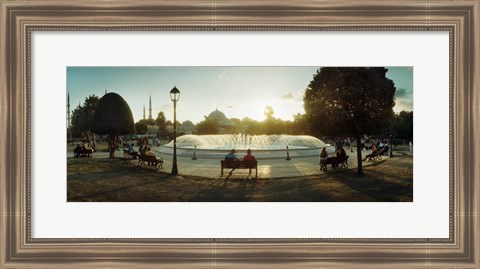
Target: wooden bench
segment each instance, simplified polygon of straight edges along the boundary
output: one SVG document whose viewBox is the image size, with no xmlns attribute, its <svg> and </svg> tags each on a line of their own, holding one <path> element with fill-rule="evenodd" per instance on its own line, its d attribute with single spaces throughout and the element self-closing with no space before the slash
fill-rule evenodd
<svg viewBox="0 0 480 269">
<path fill-rule="evenodd" d="M 221 176 L 223 176 L 224 172 L 222 171 L 226 168 L 230 168 L 234 170 L 235 169 L 249 169 L 250 174 L 252 169 L 255 169 L 255 177 L 259 176 L 258 175 L 257 168 L 257 160 L 253 161 L 227 160 L 221 160 Z"/>
<path fill-rule="evenodd" d="M 138 155 L 139 163 L 138 161 L 138 166 L 145 165 L 146 162 L 148 166 L 149 165 L 155 166 L 155 169 L 162 169 L 163 167 L 163 159 L 161 158 L 157 158 L 156 156 L 144 155 Z"/>
<path fill-rule="evenodd" d="M 326 158 L 328 159 L 322 160 L 320 162 L 320 170 L 323 171 L 327 172 L 327 165 L 329 164 L 333 164 L 333 159 L 335 158 L 331 157 Z"/>
</svg>

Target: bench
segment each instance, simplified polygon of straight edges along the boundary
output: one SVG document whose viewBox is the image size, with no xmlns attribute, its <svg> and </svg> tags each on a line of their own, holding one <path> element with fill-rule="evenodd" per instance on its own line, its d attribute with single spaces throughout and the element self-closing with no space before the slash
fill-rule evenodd
<svg viewBox="0 0 480 269">
<path fill-rule="evenodd" d="M 338 167 L 345 168 L 343 169 L 348 169 L 348 160 L 349 156 L 347 155 L 343 161 L 338 162 Z"/>
<path fill-rule="evenodd" d="M 93 148 L 89 148 L 82 147 L 78 148 L 75 148 L 74 151 L 74 157 L 90 157 L 90 156 L 94 151 L 94 149 Z"/>
<path fill-rule="evenodd" d="M 125 149 L 123 149 L 124 156 L 123 154 L 124 159 L 136 159 L 138 154 L 137 152 L 132 152 L 132 153 Z"/>
<path fill-rule="evenodd" d="M 138 166 L 145 165 L 146 162 L 149 165 L 155 166 L 155 168 L 156 170 L 164 168 L 163 167 L 163 159 L 161 158 L 157 158 L 156 156 L 144 155 L 138 155 L 139 163 L 138 161 Z"/>
<path fill-rule="evenodd" d="M 376 161 L 378 158 L 378 160 L 382 160 L 382 156 L 383 152 L 381 151 L 375 151 L 374 153 L 368 154 L 366 158 L 368 158 L 367 162 L 368 161 Z"/>
<path fill-rule="evenodd" d="M 349 156 L 347 155 L 344 160 L 336 160 L 336 157 L 330 157 L 325 160 L 321 161 L 320 162 L 320 170 L 323 171 L 327 172 L 327 165 L 332 163 L 332 167 L 335 161 L 338 165 L 338 167 L 348 169 L 348 160 Z"/>
<path fill-rule="evenodd" d="M 231 168 L 232 170 L 237 169 L 249 169 L 250 174 L 252 169 L 255 169 L 255 176 L 256 178 L 258 174 L 257 169 L 257 160 L 253 161 L 227 160 L 221 160 L 221 176 L 223 176 L 224 172 L 222 171 L 226 168 Z"/>
</svg>

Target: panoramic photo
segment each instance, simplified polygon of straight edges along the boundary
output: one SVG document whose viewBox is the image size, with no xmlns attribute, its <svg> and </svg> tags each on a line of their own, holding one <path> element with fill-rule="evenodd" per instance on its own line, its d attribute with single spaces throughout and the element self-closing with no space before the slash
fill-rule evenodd
<svg viewBox="0 0 480 269">
<path fill-rule="evenodd" d="M 324 67 L 320 66 L 286 67 L 72 67 L 66 68 L 67 202 L 413 202 L 413 67 Z"/>
</svg>

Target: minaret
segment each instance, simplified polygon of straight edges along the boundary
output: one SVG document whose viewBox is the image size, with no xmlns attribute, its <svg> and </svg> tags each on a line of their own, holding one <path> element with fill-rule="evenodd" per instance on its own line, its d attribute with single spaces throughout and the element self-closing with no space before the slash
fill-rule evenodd
<svg viewBox="0 0 480 269">
<path fill-rule="evenodd" d="M 150 94 L 149 105 L 149 119 L 152 119 L 152 105 L 151 100 L 151 96 Z"/>
<path fill-rule="evenodd" d="M 146 119 L 145 110 L 145 104 L 143 107 L 143 119 L 145 120 Z"/>
<path fill-rule="evenodd" d="M 70 127 L 71 123 L 70 105 L 70 102 L 69 93 L 67 93 L 67 128 Z"/>
</svg>

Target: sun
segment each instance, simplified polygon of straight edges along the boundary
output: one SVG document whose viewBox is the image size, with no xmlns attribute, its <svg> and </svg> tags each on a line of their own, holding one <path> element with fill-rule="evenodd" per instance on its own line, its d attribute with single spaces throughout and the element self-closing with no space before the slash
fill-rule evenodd
<svg viewBox="0 0 480 269">
<path fill-rule="evenodd" d="M 257 103 L 253 105 L 251 110 L 248 111 L 248 117 L 254 120 L 259 121 L 264 121 L 266 117 L 265 115 L 265 111 L 266 107 L 271 106 L 273 105 L 270 102 L 266 101 L 258 101 Z"/>
</svg>

